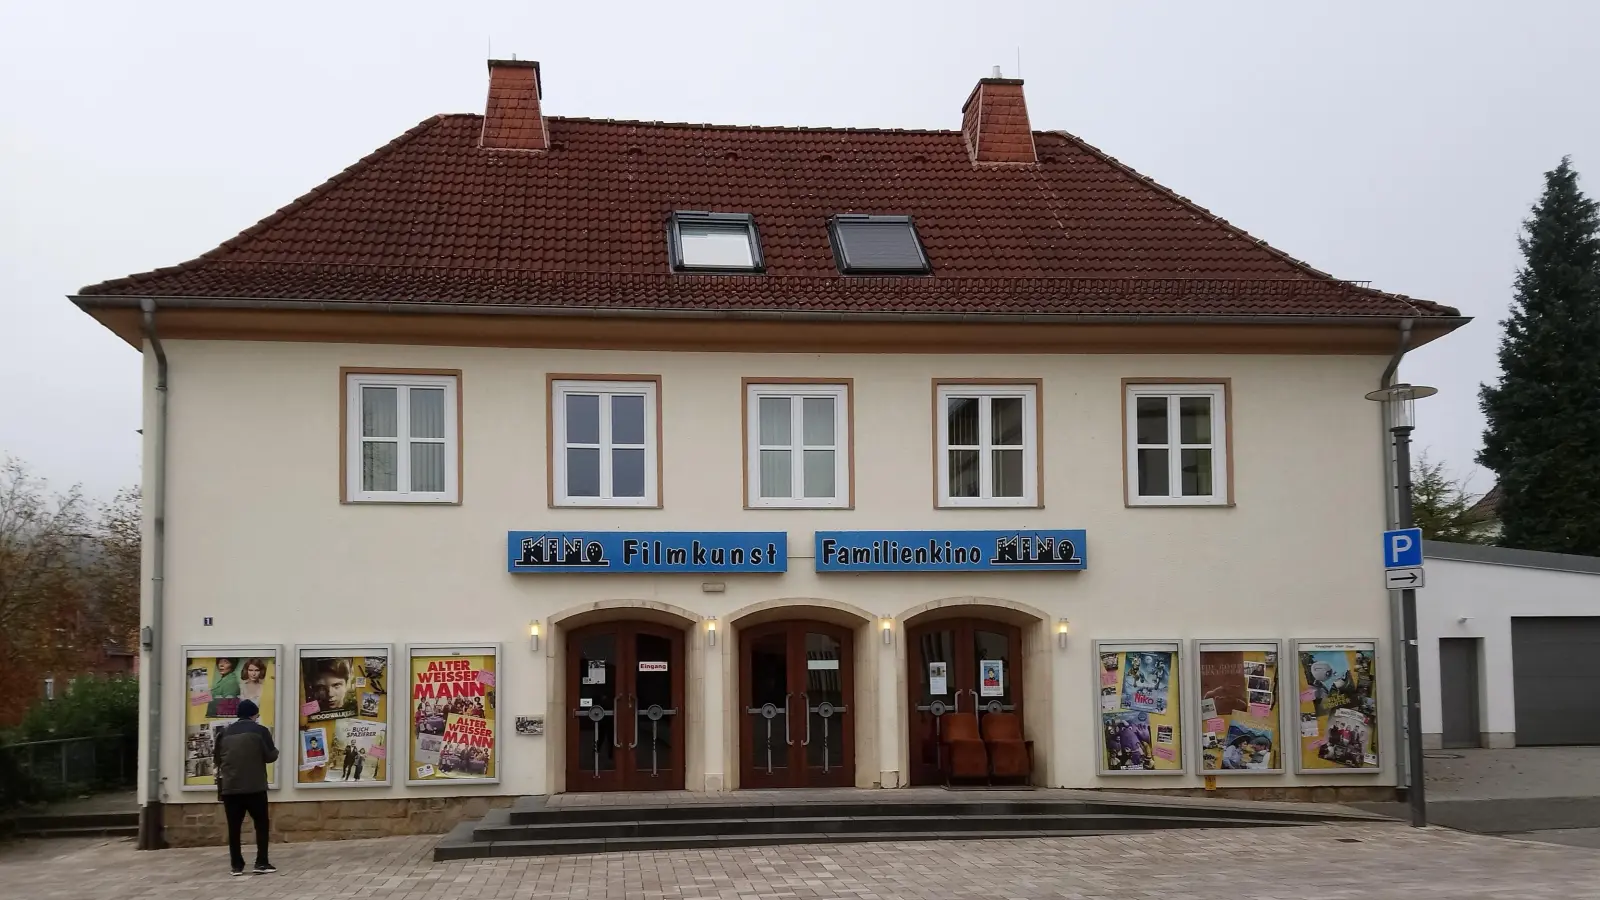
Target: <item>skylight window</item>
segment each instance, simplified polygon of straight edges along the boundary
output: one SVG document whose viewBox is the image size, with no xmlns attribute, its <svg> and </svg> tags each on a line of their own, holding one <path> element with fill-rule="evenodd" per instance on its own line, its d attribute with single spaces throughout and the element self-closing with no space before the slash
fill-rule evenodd
<svg viewBox="0 0 1600 900">
<path fill-rule="evenodd" d="M 844 275 L 915 275 L 930 274 L 931 267 L 912 220 L 909 216 L 842 214 L 830 218 L 830 234 L 838 267 Z"/>
<path fill-rule="evenodd" d="M 718 213 L 691 211 L 675 211 L 669 223 L 669 242 L 672 266 L 675 271 L 692 272 L 759 272 L 764 268 L 759 238 L 753 217 L 747 213 Z"/>
</svg>

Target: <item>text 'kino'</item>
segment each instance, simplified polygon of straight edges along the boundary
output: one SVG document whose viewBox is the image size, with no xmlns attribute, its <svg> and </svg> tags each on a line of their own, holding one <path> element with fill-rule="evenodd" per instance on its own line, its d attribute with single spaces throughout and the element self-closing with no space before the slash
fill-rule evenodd
<svg viewBox="0 0 1600 900">
<path fill-rule="evenodd" d="M 892 539 L 874 540 L 864 546 L 841 545 L 834 538 L 823 538 L 819 544 L 823 565 L 881 565 L 885 564 L 928 565 L 966 565 L 988 563 L 994 565 L 1046 565 L 1079 564 L 1081 560 L 1072 541 L 1044 536 L 1010 536 L 996 539 L 993 556 L 986 558 L 980 545 L 962 546 L 948 540 L 941 542 L 931 538 L 925 545 L 909 546 Z"/>
</svg>

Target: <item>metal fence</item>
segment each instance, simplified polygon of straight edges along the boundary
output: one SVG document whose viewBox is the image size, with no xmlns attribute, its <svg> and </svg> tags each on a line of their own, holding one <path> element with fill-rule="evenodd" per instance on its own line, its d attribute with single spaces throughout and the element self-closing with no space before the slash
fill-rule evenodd
<svg viewBox="0 0 1600 900">
<path fill-rule="evenodd" d="M 137 737 L 130 735 L 109 735 L 103 736 L 24 742 L 0 747 L 0 807 L 21 803 L 52 799 L 78 793 L 112 790 L 133 787 L 137 777 Z"/>
</svg>

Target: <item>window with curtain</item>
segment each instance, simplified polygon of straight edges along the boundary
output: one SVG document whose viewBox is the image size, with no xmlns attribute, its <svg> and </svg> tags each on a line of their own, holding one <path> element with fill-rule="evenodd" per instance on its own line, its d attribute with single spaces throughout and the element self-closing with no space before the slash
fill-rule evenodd
<svg viewBox="0 0 1600 900">
<path fill-rule="evenodd" d="M 653 381 L 553 381 L 551 401 L 553 426 L 551 459 L 555 504 L 566 506 L 656 506 L 658 502 L 657 467 L 657 385 Z"/>
<path fill-rule="evenodd" d="M 1220 384 L 1184 384 L 1180 385 L 1128 384 L 1126 391 L 1128 501 L 1129 505 L 1224 505 L 1228 502 L 1225 413 L 1226 387 Z"/>
<path fill-rule="evenodd" d="M 747 388 L 747 461 L 747 505 L 754 507 L 797 507 L 842 508 L 850 506 L 849 386 L 845 384 L 750 384 Z"/>
<path fill-rule="evenodd" d="M 1000 386 L 947 384 L 937 387 L 937 421 L 939 505 L 949 507 L 976 506 L 1038 506 L 1038 386 L 1029 384 Z"/>
<path fill-rule="evenodd" d="M 347 375 L 347 497 L 350 501 L 427 502 L 455 502 L 459 499 L 457 460 L 460 446 L 457 431 L 457 375 L 399 375 L 362 373 Z"/>
</svg>

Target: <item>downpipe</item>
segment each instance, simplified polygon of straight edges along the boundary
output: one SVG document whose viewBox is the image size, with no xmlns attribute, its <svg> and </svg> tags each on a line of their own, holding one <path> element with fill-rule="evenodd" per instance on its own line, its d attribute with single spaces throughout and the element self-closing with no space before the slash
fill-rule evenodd
<svg viewBox="0 0 1600 900">
<path fill-rule="evenodd" d="M 145 800 L 140 809 L 138 850 L 153 850 L 165 848 L 161 774 L 162 694 L 162 671 L 167 466 L 168 400 L 168 362 L 156 325 L 154 299 L 141 300 L 144 333 L 156 357 L 156 414 L 153 437 L 153 464 L 147 471 L 154 473 L 155 487 L 150 493 L 153 519 L 150 580 L 151 614 L 141 640 L 145 654 L 144 678 L 149 679 L 145 733 L 146 747 Z"/>
<path fill-rule="evenodd" d="M 1398 770 L 1402 777 L 1399 781 L 1409 795 L 1413 773 L 1411 745 L 1412 740 L 1420 741 L 1420 735 L 1411 735 L 1408 730 L 1409 706 L 1404 672 L 1410 667 L 1405 662 L 1409 657 L 1404 609 L 1396 592 L 1390 591 L 1391 647 L 1398 648 L 1401 654 L 1400 664 L 1391 669 L 1400 675 L 1392 679 L 1391 707 L 1395 712 L 1391 719 L 1394 734 L 1402 736 L 1397 747 Z M 1402 521 L 1409 521 L 1410 516 L 1402 514 L 1397 463 L 1397 450 L 1391 429 L 1393 424 L 1388 403 L 1379 404 L 1381 427 L 1380 435 L 1385 488 L 1386 526 L 1389 530 L 1399 528 Z M 1391 388 L 1395 383 L 1399 367 L 1411 344 L 1413 319 L 1407 318 L 1400 321 L 1398 344 L 1380 378 L 1379 389 Z"/>
</svg>

